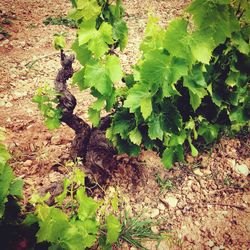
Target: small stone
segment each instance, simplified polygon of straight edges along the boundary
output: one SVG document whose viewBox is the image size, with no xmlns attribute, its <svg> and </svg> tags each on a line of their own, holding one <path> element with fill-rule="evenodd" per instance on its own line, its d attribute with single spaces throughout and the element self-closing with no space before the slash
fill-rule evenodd
<svg viewBox="0 0 250 250">
<path fill-rule="evenodd" d="M 219 246 L 215 246 L 211 249 L 214 250 L 220 250 L 220 247 Z"/>
<path fill-rule="evenodd" d="M 27 160 L 22 164 L 26 167 L 28 167 L 32 166 L 32 160 Z"/>
<path fill-rule="evenodd" d="M 159 230 L 157 226 L 153 226 L 152 225 L 151 230 L 154 234 L 159 234 Z"/>
<path fill-rule="evenodd" d="M 178 217 L 182 215 L 182 214 L 181 210 L 177 210 L 176 213 L 177 218 Z"/>
<path fill-rule="evenodd" d="M 210 239 L 207 243 L 208 246 L 212 248 L 214 246 L 214 242 L 211 240 Z"/>
<path fill-rule="evenodd" d="M 157 208 L 160 210 L 163 210 L 161 211 L 165 210 L 165 205 L 163 203 L 159 203 Z"/>
<path fill-rule="evenodd" d="M 4 40 L 5 36 L 2 34 L 0 34 L 0 40 Z"/>
<path fill-rule="evenodd" d="M 249 170 L 247 166 L 248 165 L 243 164 L 239 164 L 235 163 L 237 164 L 234 166 L 235 171 L 242 175 L 244 175 L 246 178 L 249 174 Z"/>
<path fill-rule="evenodd" d="M 198 176 L 203 176 L 203 173 L 199 170 L 201 169 L 197 168 L 193 170 L 193 173 Z"/>
<path fill-rule="evenodd" d="M 157 217 L 160 213 L 159 209 L 155 208 L 153 209 L 152 210 L 150 216 L 152 218 L 153 218 Z"/>
<path fill-rule="evenodd" d="M 203 171 L 205 175 L 211 175 L 212 173 L 210 170 L 206 169 Z"/>
<path fill-rule="evenodd" d="M 177 206 L 178 200 L 177 198 L 171 195 L 167 196 L 166 196 L 164 200 L 164 202 L 166 202 L 170 207 L 175 208 Z"/>
</svg>

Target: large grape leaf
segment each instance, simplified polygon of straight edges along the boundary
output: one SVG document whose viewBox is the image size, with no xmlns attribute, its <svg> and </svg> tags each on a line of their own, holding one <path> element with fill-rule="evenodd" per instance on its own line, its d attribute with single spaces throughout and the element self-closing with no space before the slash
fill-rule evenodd
<svg viewBox="0 0 250 250">
<path fill-rule="evenodd" d="M 189 45 L 189 35 L 187 31 L 188 21 L 187 21 L 183 19 L 176 19 L 170 23 L 166 31 L 165 36 L 164 43 L 164 47 L 168 50 L 171 55 L 181 58 L 184 58 L 190 65 L 193 61 L 193 59 L 191 51 Z"/>
<path fill-rule="evenodd" d="M 141 144 L 142 140 L 142 135 L 138 128 L 136 126 L 136 128 L 132 130 L 129 134 L 129 139 L 130 137 L 131 142 L 139 146 Z"/>
<path fill-rule="evenodd" d="M 40 210 L 38 214 L 42 214 L 43 216 L 42 217 L 38 216 L 40 220 L 39 223 L 39 227 L 40 227 L 36 235 L 37 237 L 37 243 L 45 241 L 53 243 L 57 243 L 64 233 L 65 231 L 69 226 L 67 215 L 61 211 L 61 210 L 54 207 L 50 207 L 43 205 L 38 208 L 38 210 Z"/>
<path fill-rule="evenodd" d="M 207 36 L 211 35 L 210 36 L 214 41 L 216 46 L 219 44 L 224 42 L 227 37 L 231 37 L 232 32 L 239 30 L 239 23 L 230 6 L 229 5 L 229 1 L 222 1 L 216 0 L 218 1 L 202 0 L 194 0 L 188 8 L 187 11 L 193 15 L 193 19 L 198 28 L 204 30 L 205 28 L 207 32 Z"/>
<path fill-rule="evenodd" d="M 74 52 L 76 53 L 76 57 L 79 62 L 83 65 L 84 65 L 89 61 L 91 57 L 91 53 L 88 49 L 87 45 L 85 44 L 79 45 L 78 39 L 76 39 L 74 43 L 73 43 L 71 47 Z"/>
<path fill-rule="evenodd" d="M 97 1 L 95 0 L 78 0 L 73 2 L 73 6 L 77 8 L 75 8 L 69 12 L 69 17 L 73 19 L 78 20 L 82 18 L 86 21 L 92 18 L 96 19 L 96 18 L 101 12 L 101 6 L 99 6 Z"/>
<path fill-rule="evenodd" d="M 117 82 L 121 80 L 123 75 L 123 72 L 121 67 L 120 60 L 117 56 L 112 55 L 108 55 L 110 56 L 107 56 L 106 67 L 107 73 L 110 78 L 112 82 Z"/>
<path fill-rule="evenodd" d="M 153 114 L 152 115 L 148 123 L 149 128 L 148 131 L 149 138 L 153 140 L 158 138 L 158 139 L 162 140 L 163 138 L 163 131 L 161 127 L 161 124 L 159 115 Z"/>
<path fill-rule="evenodd" d="M 96 36 L 97 31 L 95 27 L 96 26 L 96 22 L 95 19 L 90 19 L 90 20 L 82 22 L 80 25 L 77 34 L 78 32 L 78 40 L 79 46 L 80 46 L 87 43 L 87 42 L 95 36 Z"/>
<path fill-rule="evenodd" d="M 105 22 L 103 22 L 99 29 L 93 34 L 91 40 L 89 41 L 88 48 L 94 55 L 98 58 L 105 54 L 109 49 L 109 48 L 108 44 L 112 44 L 114 41 L 112 35 L 112 26 L 109 24 Z"/>
<path fill-rule="evenodd" d="M 158 24 L 159 19 L 154 17 L 150 16 L 147 24 L 145 32 L 143 41 L 140 46 L 140 49 L 145 53 L 149 52 L 147 51 L 158 49 L 163 47 L 164 30 Z"/>
<path fill-rule="evenodd" d="M 186 60 L 181 58 L 173 57 L 166 55 L 163 51 L 159 50 L 155 50 L 147 54 L 145 59 L 141 66 L 140 75 L 141 75 L 141 79 L 145 84 L 150 85 L 147 87 L 151 88 L 151 92 L 156 92 L 159 86 L 162 86 L 164 96 L 170 96 L 175 94 L 179 94 L 174 85 L 182 76 L 186 76 L 188 72 L 188 65 Z"/>
<path fill-rule="evenodd" d="M 94 217 L 95 217 L 96 211 L 99 206 L 99 205 L 95 200 L 90 197 L 86 196 L 85 192 L 83 188 L 81 188 L 77 190 L 77 194 L 76 195 L 78 203 L 79 201 L 78 215 L 80 219 L 80 220 L 85 221 L 86 219 L 90 219 Z"/>
<path fill-rule="evenodd" d="M 128 38 L 128 30 L 127 25 L 125 21 L 120 19 L 121 20 L 116 21 L 113 25 L 113 38 L 118 41 L 119 41 L 119 45 L 122 52 L 124 50 L 127 44 Z"/>
<path fill-rule="evenodd" d="M 136 109 L 141 106 L 141 101 L 146 98 L 148 98 L 152 95 L 151 94 L 142 84 L 135 84 L 129 91 L 128 95 L 125 101 L 123 106 L 130 109 L 130 112 L 135 112 Z"/>
<path fill-rule="evenodd" d="M 86 65 L 84 79 L 85 77 L 85 83 L 87 86 L 96 88 L 101 94 L 105 96 L 109 96 L 112 91 L 113 84 L 105 68 L 105 65 L 104 65 L 99 62 L 96 61 Z"/>
</svg>

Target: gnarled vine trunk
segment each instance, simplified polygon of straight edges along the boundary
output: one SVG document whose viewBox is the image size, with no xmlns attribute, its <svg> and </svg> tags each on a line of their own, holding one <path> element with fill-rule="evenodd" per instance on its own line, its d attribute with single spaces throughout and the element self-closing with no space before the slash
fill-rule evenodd
<svg viewBox="0 0 250 250">
<path fill-rule="evenodd" d="M 62 116 L 61 121 L 67 124 L 71 128 L 75 131 L 75 137 L 72 142 L 71 155 L 73 158 L 80 157 L 82 158 L 85 164 L 93 173 L 97 173 L 99 176 L 98 180 L 101 182 L 105 180 L 113 169 L 116 168 L 116 161 L 113 157 L 116 155 L 116 151 L 108 141 L 105 136 L 106 129 L 109 127 L 111 120 L 109 115 L 102 118 L 100 124 L 98 128 L 94 128 L 90 127 L 87 123 L 75 114 L 74 115 L 74 110 L 77 104 L 76 98 L 73 96 L 67 88 L 67 80 L 72 77 L 74 71 L 72 65 L 75 59 L 73 55 L 67 56 L 61 50 L 61 63 L 62 67 L 59 71 L 57 75 L 56 79 L 54 83 L 55 89 L 59 94 L 58 96 L 59 100 L 58 108 L 62 109 Z"/>
</svg>

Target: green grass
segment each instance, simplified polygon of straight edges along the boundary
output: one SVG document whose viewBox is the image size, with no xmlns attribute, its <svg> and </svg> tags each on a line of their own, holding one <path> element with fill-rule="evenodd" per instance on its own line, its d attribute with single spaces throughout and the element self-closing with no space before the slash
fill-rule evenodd
<svg viewBox="0 0 250 250">
<path fill-rule="evenodd" d="M 125 213 L 125 214 L 122 225 L 122 230 L 119 238 L 124 241 L 125 241 L 131 245 L 136 247 L 140 249 L 146 250 L 148 249 L 144 247 L 141 242 L 143 240 L 152 240 L 160 242 L 163 238 L 161 234 L 157 234 L 153 232 L 152 233 L 151 227 L 155 224 L 150 220 L 140 220 L 141 215 L 134 218 L 130 218 L 126 212 Z"/>
</svg>

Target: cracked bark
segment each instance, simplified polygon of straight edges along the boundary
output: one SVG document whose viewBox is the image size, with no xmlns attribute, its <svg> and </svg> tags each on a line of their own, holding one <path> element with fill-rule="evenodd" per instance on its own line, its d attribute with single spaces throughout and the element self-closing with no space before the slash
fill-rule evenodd
<svg viewBox="0 0 250 250">
<path fill-rule="evenodd" d="M 72 142 L 71 155 L 73 158 L 80 157 L 82 158 L 86 166 L 94 173 L 99 175 L 98 181 L 102 182 L 109 177 L 109 175 L 116 166 L 116 162 L 114 158 L 116 154 L 115 150 L 108 141 L 105 136 L 105 130 L 109 127 L 111 120 L 109 115 L 102 118 L 100 124 L 98 128 L 93 128 L 88 125 L 85 121 L 75 114 L 74 115 L 74 110 L 77 104 L 76 98 L 73 96 L 67 88 L 67 80 L 72 77 L 74 71 L 72 65 L 75 59 L 73 55 L 66 56 L 62 50 L 61 52 L 61 62 L 62 68 L 58 72 L 56 78 L 54 82 L 55 90 L 59 93 L 58 97 L 59 101 L 58 108 L 62 109 L 62 116 L 61 121 L 68 125 L 72 129 L 75 131 L 75 137 Z"/>
</svg>

